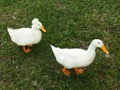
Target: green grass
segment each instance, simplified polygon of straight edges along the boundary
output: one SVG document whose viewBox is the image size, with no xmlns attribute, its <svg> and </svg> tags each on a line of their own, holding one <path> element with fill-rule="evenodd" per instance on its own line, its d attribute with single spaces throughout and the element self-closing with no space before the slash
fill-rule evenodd
<svg viewBox="0 0 120 90">
<path fill-rule="evenodd" d="M 119 90 L 120 88 L 120 9 L 119 0 L 33 0 L 0 0 L 0 59 L 0 90 Z M 62 66 L 57 63 L 49 45 L 52 44 L 59 47 L 65 47 L 69 48 L 78 47 L 86 48 L 94 38 L 98 38 L 102 39 L 105 45 L 108 49 L 110 51 L 111 59 L 105 59 L 103 53 L 98 49 L 96 50 L 97 54 L 95 61 L 89 66 L 85 70 L 84 74 L 79 76 L 75 75 L 74 73 L 69 77 L 64 76 L 61 70 Z M 15 44 L 11 41 L 7 32 L 6 28 L 9 27 L 15 28 L 24 27 L 30 27 L 31 21 L 36 16 L 43 24 L 47 31 L 46 33 L 43 33 L 43 37 L 40 43 L 32 47 L 32 52 L 28 54 L 23 53 L 21 49 Z"/>
</svg>

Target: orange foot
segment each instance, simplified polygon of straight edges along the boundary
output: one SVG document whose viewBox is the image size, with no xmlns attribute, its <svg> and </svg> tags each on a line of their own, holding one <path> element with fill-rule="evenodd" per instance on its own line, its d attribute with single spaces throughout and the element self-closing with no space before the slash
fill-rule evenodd
<svg viewBox="0 0 120 90">
<path fill-rule="evenodd" d="M 71 72 L 65 68 L 62 69 L 63 73 L 67 76 L 70 76 Z"/>
<path fill-rule="evenodd" d="M 74 68 L 75 71 L 77 75 L 79 75 L 83 73 L 84 69 L 82 69 Z"/>
<path fill-rule="evenodd" d="M 30 48 L 29 48 L 25 46 L 23 46 L 23 50 L 26 54 L 27 53 L 31 52 Z"/>
</svg>

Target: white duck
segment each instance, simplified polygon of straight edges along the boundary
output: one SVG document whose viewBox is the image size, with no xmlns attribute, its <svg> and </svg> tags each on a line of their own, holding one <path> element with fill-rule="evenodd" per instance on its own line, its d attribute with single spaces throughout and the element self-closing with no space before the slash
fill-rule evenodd
<svg viewBox="0 0 120 90">
<path fill-rule="evenodd" d="M 17 29 L 7 28 L 8 32 L 10 37 L 13 42 L 20 46 L 23 46 L 23 50 L 25 53 L 29 53 L 31 51 L 30 48 L 33 44 L 35 44 L 39 43 L 42 37 L 42 34 L 40 30 L 39 30 L 40 28 L 43 32 L 47 32 L 46 31 L 43 26 L 41 22 L 36 18 L 35 17 L 32 21 L 32 25 L 31 28 L 21 28 Z"/>
<path fill-rule="evenodd" d="M 95 49 L 98 47 L 102 49 L 106 54 L 110 54 L 109 53 L 105 47 L 103 43 L 100 39 L 94 39 L 89 46 L 87 50 L 85 50 L 77 48 L 70 49 L 64 48 L 65 49 L 57 48 L 51 45 L 52 50 L 55 56 L 58 63 L 64 66 L 63 70 L 62 68 L 63 73 L 67 76 L 70 76 L 70 71 L 66 70 L 69 69 L 73 69 L 73 67 L 76 73 L 77 74 L 81 74 L 83 73 L 83 69 L 81 69 L 79 68 L 85 67 L 89 65 L 94 61 L 96 54 Z"/>
</svg>

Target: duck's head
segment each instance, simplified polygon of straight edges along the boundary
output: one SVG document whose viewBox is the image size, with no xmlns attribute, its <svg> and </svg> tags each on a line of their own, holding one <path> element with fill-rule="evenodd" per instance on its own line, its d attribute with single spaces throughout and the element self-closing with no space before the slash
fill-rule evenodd
<svg viewBox="0 0 120 90">
<path fill-rule="evenodd" d="M 98 47 L 102 49 L 104 53 L 109 54 L 108 50 L 107 50 L 102 41 L 103 40 L 98 39 L 94 39 L 92 42 L 95 47 Z"/>
<path fill-rule="evenodd" d="M 46 32 L 46 31 L 42 24 L 38 19 L 39 18 L 34 18 L 32 21 L 32 28 L 34 29 L 38 29 L 36 30 L 40 29 L 44 32 Z"/>
</svg>

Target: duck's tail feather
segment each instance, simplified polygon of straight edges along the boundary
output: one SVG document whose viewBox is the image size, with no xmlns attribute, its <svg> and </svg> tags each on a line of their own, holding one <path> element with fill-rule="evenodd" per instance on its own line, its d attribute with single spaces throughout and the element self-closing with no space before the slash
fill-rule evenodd
<svg viewBox="0 0 120 90">
<path fill-rule="evenodd" d="M 9 33 L 10 35 L 13 30 L 12 28 L 7 28 L 8 33 Z"/>
<path fill-rule="evenodd" d="M 52 45 L 50 45 L 52 49 L 56 48 Z"/>
<path fill-rule="evenodd" d="M 7 28 L 8 33 L 12 41 L 15 42 L 16 40 L 15 30 L 11 28 Z"/>
<path fill-rule="evenodd" d="M 8 31 L 13 30 L 12 28 L 7 28 Z"/>
<path fill-rule="evenodd" d="M 55 47 L 52 45 L 50 45 L 53 52 L 54 54 L 55 52 Z"/>
<path fill-rule="evenodd" d="M 55 56 L 59 55 L 57 54 L 61 52 L 61 49 L 58 47 L 56 47 L 52 45 L 50 45 Z"/>
<path fill-rule="evenodd" d="M 56 46 L 50 45 L 52 50 L 54 54 L 56 53 L 56 49 L 58 48 L 54 47 Z"/>
</svg>

